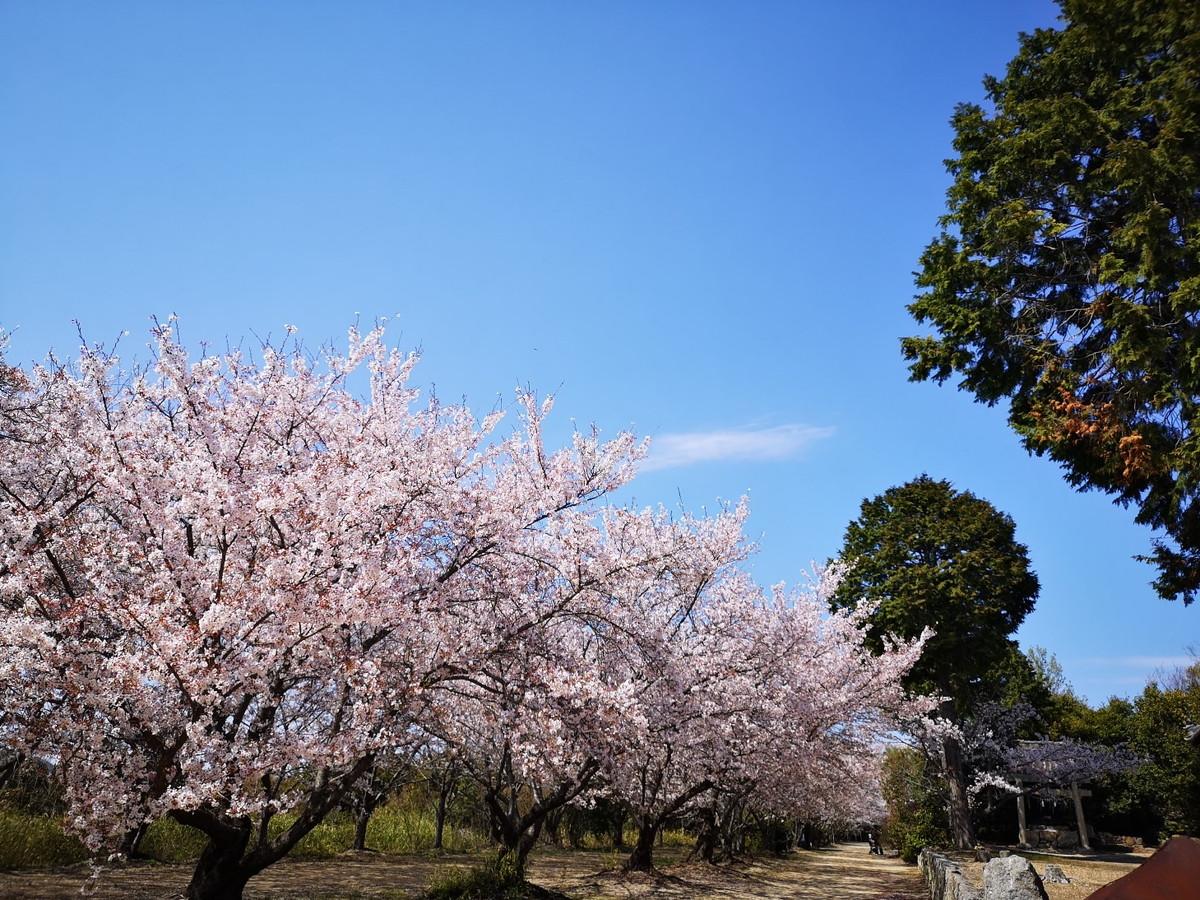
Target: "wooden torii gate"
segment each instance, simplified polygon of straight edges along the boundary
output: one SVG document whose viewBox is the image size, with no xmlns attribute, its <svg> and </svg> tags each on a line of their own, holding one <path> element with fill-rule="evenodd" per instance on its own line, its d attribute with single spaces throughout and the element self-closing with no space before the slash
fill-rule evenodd
<svg viewBox="0 0 1200 900">
<path fill-rule="evenodd" d="M 1042 741 L 1019 741 L 1019 745 L 1026 749 L 1042 751 L 1046 754 L 1041 761 L 1022 771 L 1012 773 L 1020 790 L 1017 794 L 1018 838 L 1021 847 L 1029 847 L 1025 799 L 1026 795 L 1025 784 L 1061 784 L 1064 780 L 1070 787 L 1041 788 L 1039 792 L 1057 797 L 1070 798 L 1073 802 L 1081 849 L 1091 850 L 1082 802 L 1083 798 L 1091 796 L 1092 791 L 1080 787 L 1080 782 L 1073 776 L 1075 772 L 1070 757 L 1075 746 L 1068 742 Z"/>
<path fill-rule="evenodd" d="M 1052 794 L 1058 797 L 1070 797 L 1073 801 L 1081 849 L 1092 850 L 1088 838 L 1087 829 L 1082 802 L 1083 798 L 1092 796 L 1092 792 L 1085 788 L 1080 788 L 1077 782 L 1071 781 L 1069 790 L 1053 789 L 1043 792 Z M 1029 847 L 1024 785 L 1023 779 L 1017 778 L 1017 785 L 1023 789 L 1017 794 L 1017 800 L 1019 843 L 1020 847 Z"/>
</svg>

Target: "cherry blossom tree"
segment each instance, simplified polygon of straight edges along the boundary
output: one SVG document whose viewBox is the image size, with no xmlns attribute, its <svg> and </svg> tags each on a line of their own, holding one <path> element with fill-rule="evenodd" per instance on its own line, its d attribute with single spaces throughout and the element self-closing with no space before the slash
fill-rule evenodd
<svg viewBox="0 0 1200 900">
<path fill-rule="evenodd" d="M 550 814 L 602 791 L 629 804 L 639 833 L 628 867 L 650 868 L 654 839 L 666 822 L 717 799 L 816 820 L 854 817 L 869 804 L 880 736 L 929 704 L 905 697 L 900 680 L 920 655 L 924 638 L 867 650 L 868 605 L 826 612 L 839 572 L 831 569 L 811 591 L 763 593 L 740 565 L 752 549 L 743 538 L 744 504 L 701 518 L 596 504 L 629 479 L 644 449 L 627 433 L 604 443 L 593 431 L 550 453 L 541 432 L 551 406 L 520 392 L 521 426 L 498 434 L 499 412 L 478 421 L 465 407 L 423 402 L 409 380 L 417 358 L 387 348 L 381 330 L 350 332 L 348 351 L 312 358 L 291 340 L 263 348 L 260 362 L 238 351 L 190 359 L 168 324 L 155 329 L 155 364 L 127 375 L 102 348 L 84 347 L 77 365 L 50 362 L 26 372 L 0 370 L 0 747 L 53 761 L 65 786 L 71 824 L 95 850 L 116 846 L 147 822 L 166 814 L 208 836 L 187 893 L 194 900 L 240 898 L 248 879 L 283 856 L 334 808 L 358 803 L 364 825 L 383 773 L 423 735 L 481 787 L 498 844 L 519 869 Z"/>
<path fill-rule="evenodd" d="M 351 847 L 352 851 L 368 851 L 367 840 L 370 821 L 377 809 L 387 801 L 388 797 L 402 787 L 420 780 L 416 765 L 418 758 L 427 752 L 428 738 L 414 729 L 411 742 L 408 746 L 392 748 L 376 753 L 372 765 L 352 787 L 343 803 L 355 816 L 355 832 Z"/>
<path fill-rule="evenodd" d="M 862 782 L 864 767 L 877 770 L 878 741 L 904 717 L 926 711 L 930 701 L 907 698 L 900 681 L 918 658 L 927 635 L 908 642 L 887 641 L 882 654 L 873 656 L 865 645 L 869 605 L 828 614 L 827 599 L 841 572 L 829 569 L 811 591 L 787 593 L 780 587 L 765 599 L 742 570 L 731 569 L 706 583 L 708 599 L 661 633 L 669 636 L 638 669 L 640 716 L 631 718 L 626 752 L 617 756 L 612 779 L 618 794 L 631 806 L 639 837 L 625 866 L 630 869 L 652 868 L 654 839 L 666 822 L 700 805 L 711 805 L 715 795 L 768 798 L 773 810 L 785 815 L 808 813 L 815 818 L 853 812 L 841 799 L 862 800 L 860 791 L 845 792 L 847 782 Z"/>
<path fill-rule="evenodd" d="M 404 744 L 412 726 L 428 715 L 439 681 L 475 667 L 506 636 L 478 626 L 474 609 L 485 607 L 496 575 L 530 551 L 530 532 L 624 483 L 641 451 L 628 434 L 604 443 L 593 434 L 577 434 L 569 448 L 550 454 L 540 432 L 549 407 L 521 394 L 524 427 L 505 438 L 494 433 L 499 413 L 478 422 L 466 408 L 419 400 L 408 379 L 417 358 L 387 349 L 381 331 L 350 332 L 349 351 L 313 360 L 294 344 L 263 348 L 260 363 L 237 351 L 191 360 L 166 324 L 155 331 L 156 360 L 150 370 L 124 375 L 112 354 L 86 346 L 74 367 L 52 361 L 5 383 L 0 475 L 0 738 L 7 747 L 53 759 L 64 779 L 71 823 L 94 848 L 113 845 L 138 824 L 165 814 L 202 831 L 208 839 L 187 892 L 190 898 L 237 898 L 250 877 L 288 852 L 371 768 L 381 751 Z M 350 380 L 362 371 L 366 396 L 354 394 Z M 287 828 L 270 829 L 272 818 L 290 811 Z"/>
<path fill-rule="evenodd" d="M 599 785 L 625 747 L 618 739 L 622 724 L 644 714 L 627 663 L 654 640 L 645 634 L 655 611 L 667 620 L 687 615 L 703 594 L 705 582 L 745 555 L 740 529 L 745 509 L 728 510 L 713 518 L 671 517 L 659 510 L 607 509 L 598 518 L 571 512 L 529 537 L 539 548 L 526 554 L 524 567 L 510 567 L 506 589 L 498 591 L 487 618 L 515 639 L 492 650 L 487 665 L 442 682 L 446 708 L 439 710 L 439 737 L 455 748 L 465 773 L 480 786 L 502 854 L 512 854 L 518 872 L 548 819 Z"/>
</svg>

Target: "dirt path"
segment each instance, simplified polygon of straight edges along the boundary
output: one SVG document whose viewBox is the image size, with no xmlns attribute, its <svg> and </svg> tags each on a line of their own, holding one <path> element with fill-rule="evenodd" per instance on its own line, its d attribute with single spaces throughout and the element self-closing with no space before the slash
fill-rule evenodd
<svg viewBox="0 0 1200 900">
<path fill-rule="evenodd" d="M 621 898 L 670 898 L 674 900 L 715 897 L 724 900 L 878 900 L 922 900 L 928 896 L 916 869 L 894 860 L 870 856 L 865 844 L 842 844 L 824 851 L 798 851 L 783 859 L 765 858 L 743 866 L 678 865 L 665 867 L 658 876 L 624 876 L 608 873 L 589 877 L 542 882 L 564 891 L 574 898 L 604 898 L 610 900 Z"/>
<path fill-rule="evenodd" d="M 720 898 L 726 900 L 920 900 L 925 896 L 914 867 L 868 855 L 866 844 L 847 844 L 823 851 L 800 851 L 782 859 L 765 859 L 734 867 L 678 863 L 665 866 L 659 874 L 623 876 L 613 868 L 619 861 L 615 854 L 589 851 L 544 851 L 534 855 L 530 879 L 580 900 L 639 898 Z M 478 859 L 464 856 L 435 859 L 351 853 L 332 860 L 284 860 L 251 881 L 246 898 L 304 900 L 395 900 L 416 896 L 439 867 L 471 864 Z M 138 865 L 106 872 L 95 884 L 95 900 L 166 900 L 180 895 L 190 877 L 189 867 L 170 865 Z M 80 868 L 71 871 L 0 873 L 0 899 L 25 900 L 72 900 L 78 898 L 88 870 Z M 668 851 L 662 862 L 669 862 L 672 854 Z"/>
</svg>

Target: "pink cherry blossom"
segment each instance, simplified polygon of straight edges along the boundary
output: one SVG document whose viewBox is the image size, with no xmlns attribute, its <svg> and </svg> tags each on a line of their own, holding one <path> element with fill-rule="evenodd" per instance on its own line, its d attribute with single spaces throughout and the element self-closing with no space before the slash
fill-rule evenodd
<svg viewBox="0 0 1200 900">
<path fill-rule="evenodd" d="M 350 331 L 347 351 L 309 358 L 289 335 L 280 347 L 191 358 L 166 324 L 156 329 L 154 366 L 128 374 L 102 349 L 85 347 L 74 366 L 52 360 L 26 373 L 0 366 L 0 746 L 50 761 L 65 787 L 70 823 L 97 852 L 150 820 L 167 814 L 209 836 L 187 894 L 193 898 L 239 897 L 248 879 L 281 857 L 357 787 L 361 795 L 381 760 L 401 758 L 428 740 L 482 787 L 498 842 L 522 861 L 549 813 L 603 792 L 629 805 L 641 834 L 631 865 L 650 865 L 653 837 L 668 819 L 720 802 L 750 803 L 775 816 L 825 820 L 869 818 L 878 802 L 878 747 L 902 718 L 926 712 L 929 700 L 906 697 L 900 685 L 924 641 L 892 642 L 877 656 L 864 645 L 868 607 L 829 614 L 826 598 L 840 574 L 835 566 L 807 590 L 764 593 L 745 571 L 744 502 L 706 518 L 598 504 L 630 479 L 646 448 L 627 433 L 604 442 L 595 431 L 575 434 L 567 447 L 551 451 L 542 436 L 552 403 L 518 392 L 519 424 L 502 434 L 500 412 L 478 421 L 467 408 L 424 399 L 410 383 L 416 357 L 387 348 L 381 330 Z M 286 810 L 293 823 L 273 835 L 270 820 Z"/>
</svg>

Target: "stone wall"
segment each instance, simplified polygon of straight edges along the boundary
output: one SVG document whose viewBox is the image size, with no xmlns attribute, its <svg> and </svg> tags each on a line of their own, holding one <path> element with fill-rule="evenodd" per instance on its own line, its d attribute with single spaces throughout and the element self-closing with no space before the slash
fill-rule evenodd
<svg viewBox="0 0 1200 900">
<path fill-rule="evenodd" d="M 1029 861 L 1019 856 L 1000 857 L 989 861 L 984 868 L 982 891 L 971 883 L 963 873 L 959 862 L 926 848 L 919 855 L 918 864 L 929 888 L 931 900 L 1048 900 L 1041 880 Z"/>
<path fill-rule="evenodd" d="M 982 900 L 982 892 L 971 884 L 962 872 L 959 863 L 947 857 L 926 848 L 919 853 L 918 866 L 929 887 L 931 900 Z"/>
</svg>

